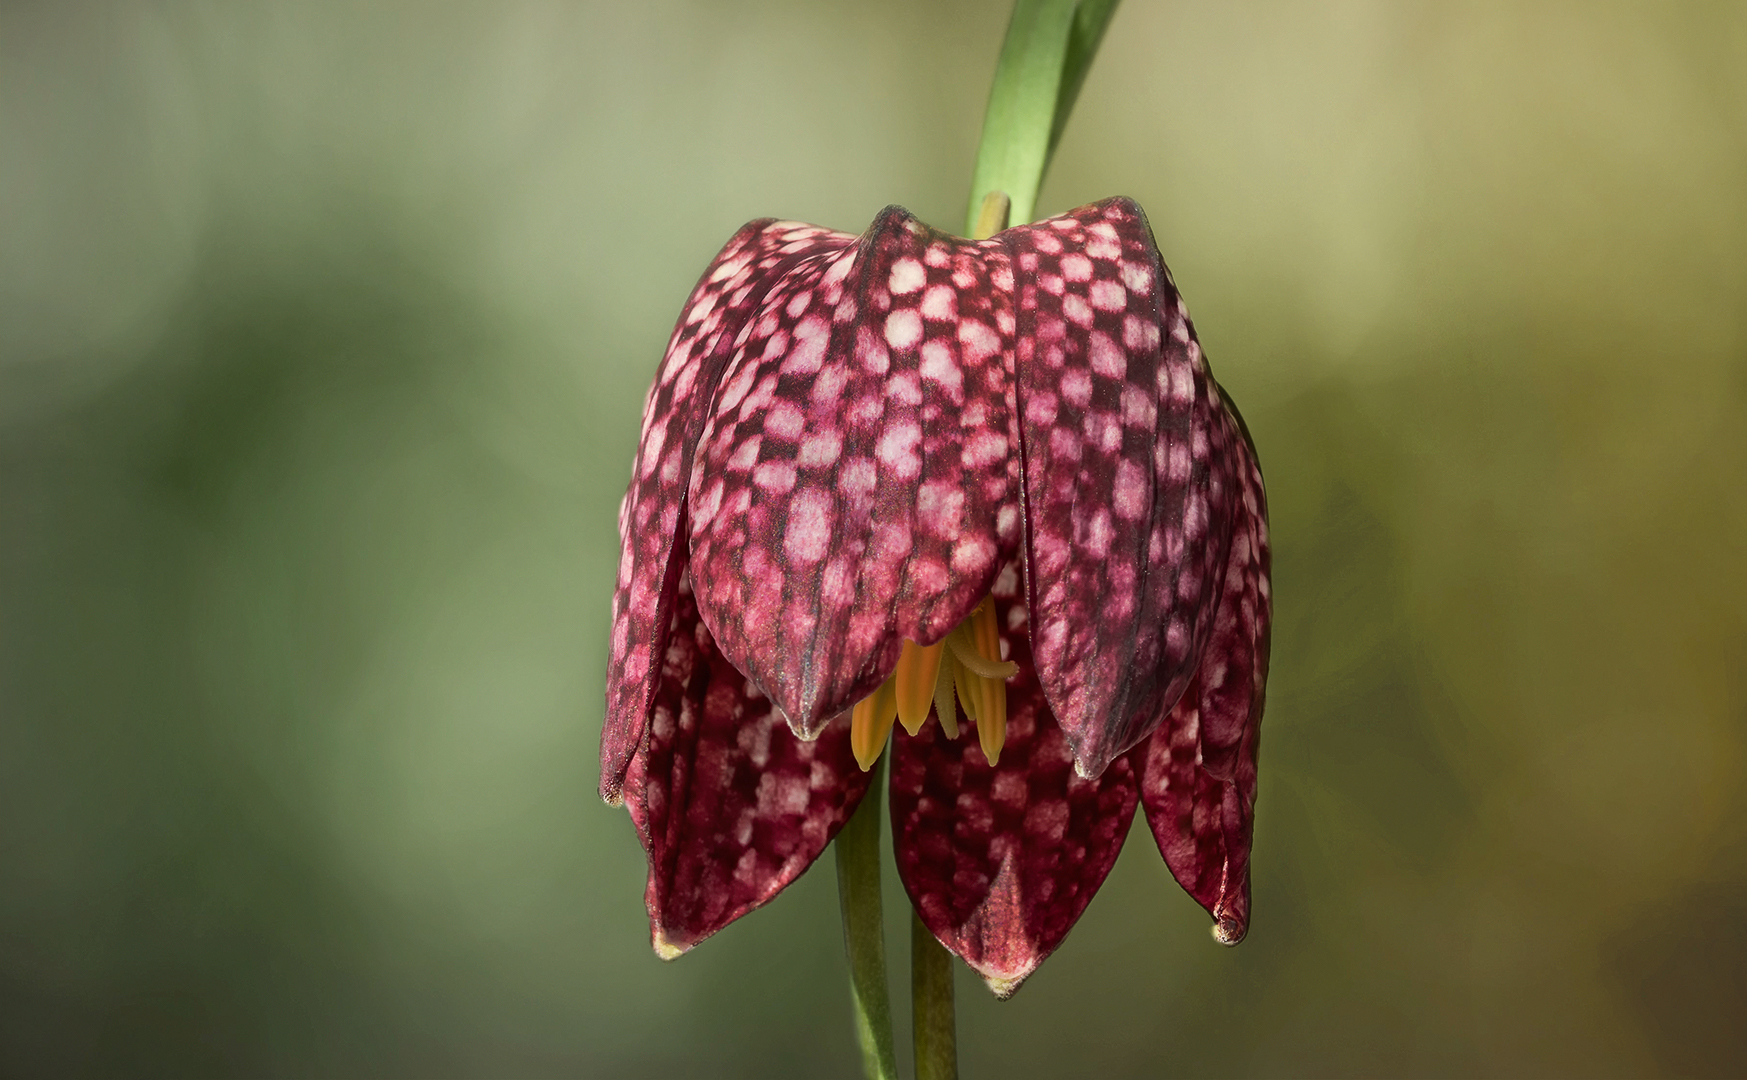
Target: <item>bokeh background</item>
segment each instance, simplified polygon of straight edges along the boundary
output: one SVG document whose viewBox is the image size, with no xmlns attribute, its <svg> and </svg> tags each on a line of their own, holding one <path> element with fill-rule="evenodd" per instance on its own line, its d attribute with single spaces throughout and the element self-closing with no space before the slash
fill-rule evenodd
<svg viewBox="0 0 1747 1080">
<path fill-rule="evenodd" d="M 16 1075 L 849 1076 L 856 1072 L 830 857 L 780 898 L 673 965 L 650 954 L 633 829 L 594 795 L 617 500 L 628 475 L 643 390 L 694 275 L 743 220 L 777 214 L 857 232 L 888 202 L 957 228 L 1006 3 L 659 3 L 15 4 L 0 9 L 0 1072 Z M 1238 950 L 1219 949 L 1141 828 L 1064 948 L 1007 1004 L 959 969 L 965 1075 L 1740 1075 L 1747 1066 L 1747 9 L 1738 4 L 1126 3 L 1118 13 L 1046 184 L 1040 214 L 1123 193 L 1145 206 L 1220 377 L 1242 405 L 1268 471 L 1278 609 L 1256 840 L 1254 931 Z M 907 986 L 902 896 L 887 874 L 895 989 Z"/>
</svg>

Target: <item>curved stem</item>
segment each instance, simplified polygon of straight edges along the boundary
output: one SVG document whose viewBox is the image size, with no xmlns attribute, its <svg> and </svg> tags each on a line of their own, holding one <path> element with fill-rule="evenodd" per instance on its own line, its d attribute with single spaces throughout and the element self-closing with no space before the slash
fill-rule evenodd
<svg viewBox="0 0 1747 1080">
<path fill-rule="evenodd" d="M 991 192 L 1004 192 L 1011 201 L 1010 222 L 1023 225 L 1031 220 L 1042 179 L 1118 0 L 1016 0 L 995 74 L 976 163 L 967 220 L 967 234 L 974 236 L 985 197 Z"/>
<path fill-rule="evenodd" d="M 953 974 L 950 955 L 923 923 L 918 915 L 912 910 L 912 994 L 915 1068 L 917 1080 L 957 1080 L 957 1068 Z"/>
<path fill-rule="evenodd" d="M 881 809 L 885 767 L 882 753 L 863 801 L 836 837 L 835 846 L 840 902 L 846 951 L 850 969 L 855 1023 L 866 1076 L 871 1080 L 896 1080 L 897 1074 L 884 948 L 880 872 Z"/>
</svg>

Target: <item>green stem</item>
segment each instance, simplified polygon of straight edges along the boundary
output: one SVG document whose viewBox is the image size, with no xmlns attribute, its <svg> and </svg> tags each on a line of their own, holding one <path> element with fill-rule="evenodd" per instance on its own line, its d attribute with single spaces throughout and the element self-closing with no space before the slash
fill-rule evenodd
<svg viewBox="0 0 1747 1080">
<path fill-rule="evenodd" d="M 957 1080 L 957 1067 L 953 973 L 950 955 L 923 923 L 918 915 L 912 910 L 912 995 L 915 1067 L 917 1080 Z"/>
<path fill-rule="evenodd" d="M 1011 201 L 1010 221 L 1019 225 L 1032 220 L 1038 189 L 1118 0 L 1016 0 L 992 86 L 974 174 L 966 231 L 974 235 L 985 197 L 991 192 L 1005 192 Z"/>
<path fill-rule="evenodd" d="M 884 947 L 880 873 L 881 806 L 885 767 L 884 754 L 875 766 L 867 794 L 835 840 L 840 902 L 846 951 L 850 969 L 856 1029 L 862 1054 L 864 1071 L 869 1080 L 897 1080 Z"/>
</svg>

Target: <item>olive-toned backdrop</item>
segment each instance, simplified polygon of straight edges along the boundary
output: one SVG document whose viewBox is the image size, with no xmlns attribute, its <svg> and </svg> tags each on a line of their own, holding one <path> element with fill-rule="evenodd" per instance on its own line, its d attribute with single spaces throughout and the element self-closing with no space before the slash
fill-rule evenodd
<svg viewBox="0 0 1747 1080">
<path fill-rule="evenodd" d="M 855 1070 L 830 858 L 776 901 L 672 965 L 649 952 L 635 834 L 593 794 L 617 505 L 634 448 L 642 392 L 696 272 L 743 220 L 775 214 L 857 231 L 891 201 L 949 229 L 960 223 L 1004 2 L 630 4 L 8 4 L 0 14 L 0 1072 L 23 1075 L 346 1076 L 851 1076 Z M 1256 838 L 1254 931 L 1238 950 L 1220 949 L 1141 829 L 1071 938 L 1011 1003 L 959 973 L 965 1075 L 1738 1075 L 1747 1069 L 1747 19 L 1742 5 L 1126 3 L 1117 15 L 1042 194 L 1040 214 L 1123 193 L 1145 206 L 1220 378 L 1241 403 L 1264 460 L 1273 508 L 1277 615 Z M 899 894 L 888 879 L 896 985 L 908 963 Z"/>
</svg>

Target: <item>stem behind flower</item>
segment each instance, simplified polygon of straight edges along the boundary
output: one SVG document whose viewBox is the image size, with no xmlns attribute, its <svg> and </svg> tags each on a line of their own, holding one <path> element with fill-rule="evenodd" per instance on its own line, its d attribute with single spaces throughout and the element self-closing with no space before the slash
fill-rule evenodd
<svg viewBox="0 0 1747 1080">
<path fill-rule="evenodd" d="M 882 754 L 864 798 L 835 840 L 839 892 L 846 951 L 849 963 L 857 1034 L 862 1054 L 864 1071 L 869 1080 L 896 1080 L 897 1074 L 884 948 L 880 872 L 880 843 L 885 766 Z"/>
<path fill-rule="evenodd" d="M 957 1080 L 957 1069 L 953 972 L 950 955 L 913 910 L 912 915 L 912 996 L 916 1080 Z"/>
</svg>

